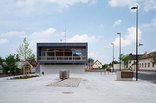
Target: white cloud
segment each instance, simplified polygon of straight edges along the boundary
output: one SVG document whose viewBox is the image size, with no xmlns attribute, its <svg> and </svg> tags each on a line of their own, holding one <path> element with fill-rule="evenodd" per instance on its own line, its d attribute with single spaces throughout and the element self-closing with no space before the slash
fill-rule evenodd
<svg viewBox="0 0 156 103">
<path fill-rule="evenodd" d="M 55 32 L 57 30 L 53 28 L 48 28 L 48 29 L 38 32 L 34 32 L 29 35 L 28 34 L 28 39 L 30 42 L 31 49 L 32 47 L 35 52 L 36 43 L 39 42 L 56 42 L 57 40 Z"/>
<path fill-rule="evenodd" d="M 128 27 L 128 32 L 126 36 L 125 37 L 125 38 L 122 37 L 121 39 L 122 47 L 130 45 L 136 41 L 136 28 L 134 27 L 130 27 L 129 29 Z M 117 37 L 114 42 L 113 42 L 115 46 L 119 46 L 119 39 L 121 38 Z M 141 37 L 141 32 L 142 31 L 138 30 L 138 39 L 142 38 Z M 121 33 L 121 35 L 122 35 L 122 34 Z"/>
<path fill-rule="evenodd" d="M 0 39 L 0 44 L 4 44 L 9 42 L 9 40 L 7 39 Z"/>
<path fill-rule="evenodd" d="M 88 3 L 89 0 L 45 0 L 50 3 L 55 3 L 61 6 L 66 7 L 73 5 L 77 3 Z"/>
<path fill-rule="evenodd" d="M 138 0 L 111 0 L 109 1 L 109 5 L 111 5 L 113 7 L 119 7 L 117 6 L 121 7 L 125 6 L 129 6 L 133 5 L 137 3 L 137 1 L 140 1 Z"/>
<path fill-rule="evenodd" d="M 51 14 L 61 12 L 63 12 L 65 8 L 67 8 L 71 6 L 73 6 L 77 4 L 82 4 L 89 5 L 95 3 L 95 0 L 0 0 L 0 12 L 2 16 L 0 17 L 6 19 L 11 18 L 9 22 L 10 23 L 13 19 L 14 21 L 13 17 L 14 18 L 16 19 L 14 20 L 20 21 L 22 19 L 18 20 L 17 19 L 17 18 L 21 18 L 22 16 L 22 18 L 33 17 L 34 15 L 36 16 L 46 14 Z M 7 21 L 5 21 L 4 23 L 5 25 Z M 18 22 L 14 23 L 17 24 L 17 23 Z M 23 23 L 24 22 L 20 23 L 23 24 Z M 4 21 L 3 19 L 2 21 Z M 10 26 L 9 24 L 8 26 Z"/>
<path fill-rule="evenodd" d="M 59 41 L 63 38 L 61 37 L 65 38 L 64 37 L 65 32 L 56 33 L 56 29 L 54 28 L 48 28 L 48 29 L 38 32 L 34 32 L 29 35 L 28 36 L 28 40 L 30 41 L 31 49 L 32 47 L 35 52 L 35 47 L 37 42 L 61 42 Z M 71 37 L 72 38 L 67 38 L 67 42 L 92 42 L 97 40 L 96 36 L 92 35 L 93 36 L 90 36 L 86 34 L 82 34 L 82 35 L 77 34 Z M 63 41 L 64 43 L 64 40 Z"/>
<path fill-rule="evenodd" d="M 41 3 L 41 4 L 43 3 L 47 3 L 56 4 L 62 7 L 68 7 L 73 5 L 77 3 L 92 3 L 92 4 L 96 2 L 96 0 L 18 0 L 17 3 L 18 6 L 23 6 L 34 5 L 36 3 Z"/>
<path fill-rule="evenodd" d="M 145 11 L 149 11 L 153 9 L 156 9 L 156 1 L 152 0 L 145 0 L 144 5 L 145 5 L 144 8 Z"/>
<path fill-rule="evenodd" d="M 144 7 L 143 7 L 145 11 L 149 11 L 153 9 L 156 9 L 156 1 L 154 0 L 109 0 L 109 5 L 113 7 L 119 7 L 130 6 L 128 7 L 135 6 L 141 4 L 143 4 Z"/>
<path fill-rule="evenodd" d="M 4 33 L 0 33 L 0 36 L 5 37 L 15 37 L 13 36 L 21 37 L 25 37 L 26 35 L 26 33 L 24 32 L 11 31 L 10 32 Z"/>
<path fill-rule="evenodd" d="M 120 25 L 122 21 L 123 20 L 118 19 L 120 20 L 115 21 L 113 25 L 114 26 Z"/>
<path fill-rule="evenodd" d="M 77 34 L 75 35 L 71 38 L 67 39 L 68 42 L 92 42 L 96 40 L 97 40 L 96 36 L 92 35 L 93 36 L 88 36 L 87 34 L 83 34 L 81 35 Z"/>
<path fill-rule="evenodd" d="M 38 41 L 42 40 L 41 41 L 43 40 L 50 39 L 55 31 L 57 30 L 53 28 L 49 28 L 45 30 L 40 32 L 35 32 L 29 35 L 28 37 L 29 39 L 34 41 L 34 40 Z"/>
</svg>

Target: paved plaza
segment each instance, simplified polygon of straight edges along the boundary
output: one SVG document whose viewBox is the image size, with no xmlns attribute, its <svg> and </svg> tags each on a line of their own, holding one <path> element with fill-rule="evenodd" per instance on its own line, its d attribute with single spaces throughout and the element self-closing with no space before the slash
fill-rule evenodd
<svg viewBox="0 0 156 103">
<path fill-rule="evenodd" d="M 78 87 L 65 87 L 47 86 L 47 85 L 52 83 L 56 83 L 61 80 L 58 79 L 59 75 L 57 74 L 46 75 L 34 78 L 23 80 L 8 80 L 7 81 L 8 77 L 0 78 L 0 103 L 155 103 L 156 101 L 156 93 L 155 95 L 156 89 L 156 84 L 149 82 L 141 80 L 137 81 L 136 82 L 134 77 L 134 81 L 116 81 L 116 75 L 111 73 L 88 72 L 87 73 L 81 74 L 71 74 L 70 77 L 73 78 L 81 78 Z"/>
</svg>

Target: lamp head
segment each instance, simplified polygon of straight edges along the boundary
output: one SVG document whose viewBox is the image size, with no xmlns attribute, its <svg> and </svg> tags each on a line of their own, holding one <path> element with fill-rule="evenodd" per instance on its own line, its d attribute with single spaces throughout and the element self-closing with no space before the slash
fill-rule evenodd
<svg viewBox="0 0 156 103">
<path fill-rule="evenodd" d="M 131 9 L 138 9 L 138 5 L 137 7 L 131 7 Z"/>
</svg>

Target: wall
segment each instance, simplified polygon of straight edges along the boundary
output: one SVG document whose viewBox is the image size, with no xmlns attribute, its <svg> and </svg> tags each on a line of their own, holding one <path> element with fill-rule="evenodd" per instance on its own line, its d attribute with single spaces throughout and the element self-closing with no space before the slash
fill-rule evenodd
<svg viewBox="0 0 156 103">
<path fill-rule="evenodd" d="M 44 74 L 56 74 L 54 73 L 58 74 L 60 72 L 58 71 L 65 70 L 69 70 L 71 74 L 72 73 L 84 73 L 85 71 L 85 65 L 40 65 L 40 73 L 44 72 Z"/>
<path fill-rule="evenodd" d="M 152 58 L 148 58 L 148 59 L 139 60 L 139 69 L 142 70 L 156 70 L 156 63 L 153 68 L 153 66 L 151 60 L 152 62 Z M 148 66 L 148 62 L 150 65 L 151 66 Z M 146 66 L 145 68 L 145 64 L 146 62 Z M 142 66 L 143 63 L 143 68 Z M 141 67 L 140 65 L 141 63 Z"/>
<path fill-rule="evenodd" d="M 120 66 L 120 64 L 114 64 L 114 70 L 119 70 Z M 121 69 L 124 69 L 124 64 L 121 64 Z M 111 69 L 113 69 L 112 67 Z"/>
</svg>

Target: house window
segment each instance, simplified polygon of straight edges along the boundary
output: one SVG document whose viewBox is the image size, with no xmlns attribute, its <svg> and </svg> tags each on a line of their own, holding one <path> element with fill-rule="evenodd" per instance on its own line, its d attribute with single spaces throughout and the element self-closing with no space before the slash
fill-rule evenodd
<svg viewBox="0 0 156 103">
<path fill-rule="evenodd" d="M 142 69 L 144 66 L 142 62 L 142 64 Z"/>
<path fill-rule="evenodd" d="M 152 67 L 154 67 L 154 63 L 152 63 Z"/>
<path fill-rule="evenodd" d="M 148 63 L 148 67 L 150 67 L 150 63 Z"/>
<path fill-rule="evenodd" d="M 140 64 L 140 69 L 141 67 L 141 62 Z"/>
<path fill-rule="evenodd" d="M 146 67 L 146 62 L 145 64 L 145 69 Z"/>
</svg>

